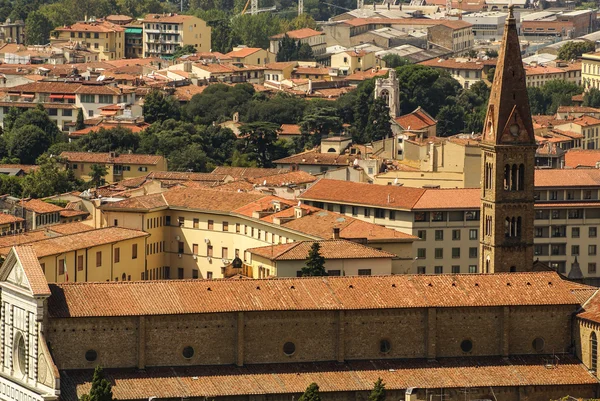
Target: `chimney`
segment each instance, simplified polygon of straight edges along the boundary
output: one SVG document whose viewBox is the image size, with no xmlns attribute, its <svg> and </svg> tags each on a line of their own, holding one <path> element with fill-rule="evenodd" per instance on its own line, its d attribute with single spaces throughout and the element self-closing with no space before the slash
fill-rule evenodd
<svg viewBox="0 0 600 401">
<path fill-rule="evenodd" d="M 306 215 L 306 211 L 300 206 L 295 206 L 294 208 L 295 214 L 295 218 L 300 218 Z"/>
<path fill-rule="evenodd" d="M 340 238 L 340 229 L 339 227 L 335 227 L 333 228 L 332 239 L 337 240 L 341 239 Z"/>
</svg>

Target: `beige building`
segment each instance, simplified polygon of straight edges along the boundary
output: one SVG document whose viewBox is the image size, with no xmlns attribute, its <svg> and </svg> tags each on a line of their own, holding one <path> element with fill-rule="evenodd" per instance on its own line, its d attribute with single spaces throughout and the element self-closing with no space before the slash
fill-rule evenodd
<svg viewBox="0 0 600 401">
<path fill-rule="evenodd" d="M 599 131 L 600 127 L 600 119 L 589 115 L 583 115 L 573 120 L 564 121 L 564 124 L 556 124 L 554 128 L 564 132 L 573 132 L 582 135 L 581 144 L 581 149 L 599 149 L 599 143 L 600 135 Z"/>
<path fill-rule="evenodd" d="M 376 68 L 378 65 L 375 53 L 364 50 L 360 50 L 356 51 L 352 50 L 353 51 L 346 51 L 332 55 L 331 58 L 331 67 L 340 70 L 342 75 L 349 75 L 359 71 L 365 71 L 369 69 Z"/>
<path fill-rule="evenodd" d="M 592 88 L 600 89 L 600 53 L 587 53 L 582 55 L 582 59 L 581 76 L 582 84 L 586 91 Z"/>
<path fill-rule="evenodd" d="M 302 277 L 302 268 L 306 265 L 310 249 L 317 242 L 320 246 L 319 254 L 325 258 L 325 268 L 328 276 L 354 276 L 387 275 L 392 274 L 392 260 L 396 255 L 346 240 L 332 239 L 321 241 L 300 241 L 291 243 L 274 245 L 248 249 L 252 257 L 252 269 L 259 272 L 259 278 L 267 277 L 267 273 L 273 276 L 282 277 Z"/>
<path fill-rule="evenodd" d="M 326 33 L 309 28 L 304 28 L 290 31 L 281 34 L 275 35 L 270 38 L 270 52 L 276 55 L 279 51 L 279 49 L 282 39 L 286 36 L 300 44 L 308 44 L 311 48 L 313 54 L 317 57 L 325 54 L 327 45 L 326 42 L 325 34 Z"/>
<path fill-rule="evenodd" d="M 490 69 L 495 67 L 496 61 L 494 60 L 474 60 L 463 58 L 457 58 L 455 59 L 432 59 L 419 63 L 433 68 L 442 69 L 450 73 L 452 77 L 460 83 L 463 88 L 467 89 L 476 83 L 487 79 L 486 74 Z"/>
<path fill-rule="evenodd" d="M 553 80 L 563 80 L 578 85 L 582 85 L 582 64 L 578 62 L 574 63 L 554 62 L 547 65 L 531 64 L 525 67 L 527 87 L 540 87 Z"/>
<path fill-rule="evenodd" d="M 260 194 L 210 189 L 175 188 L 161 194 L 143 196 L 105 204 L 101 207 L 104 226 L 124 227 L 149 232 L 146 251 L 149 279 L 174 278 L 222 278 L 236 257 L 243 262 L 247 276 L 258 278 L 273 275 L 272 271 L 262 271 L 252 268 L 252 256 L 248 249 L 304 241 L 331 239 L 335 236 L 347 240 L 353 241 L 394 254 L 392 261 L 392 272 L 403 272 L 410 263 L 411 244 L 416 237 L 350 217 L 306 206 L 298 207 L 297 202 Z"/>
<path fill-rule="evenodd" d="M 251 65 L 262 66 L 276 61 L 276 55 L 268 50 L 263 49 L 259 48 L 252 48 L 244 46 L 235 46 L 232 51 L 226 54 L 226 57 L 231 59 L 233 63 L 241 63 L 245 65 Z"/>
<path fill-rule="evenodd" d="M 131 178 L 147 176 L 148 173 L 167 170 L 167 164 L 166 160 L 163 156 L 155 155 L 127 154 L 118 154 L 114 152 L 101 153 L 79 152 L 62 152 L 60 157 L 64 159 L 66 164 L 66 168 L 70 168 L 74 173 L 76 177 L 87 181 L 91 179 L 90 175 L 92 165 L 100 165 L 106 167 L 108 174 L 104 177 L 105 181 L 110 183 Z"/>
<path fill-rule="evenodd" d="M 59 27 L 54 30 L 51 36 L 51 42 L 75 42 L 83 45 L 89 50 L 98 53 L 98 61 L 113 60 L 120 59 L 125 57 L 125 27 L 106 21 L 100 20 L 98 21 L 90 21 L 78 22 L 70 26 Z"/>
<path fill-rule="evenodd" d="M 158 57 L 170 59 L 178 47 L 183 47 L 187 45 L 193 46 L 197 52 L 209 52 L 211 48 L 211 28 L 202 20 L 194 16 L 189 15 L 167 14 L 148 14 L 143 20 L 143 57 Z"/>
</svg>

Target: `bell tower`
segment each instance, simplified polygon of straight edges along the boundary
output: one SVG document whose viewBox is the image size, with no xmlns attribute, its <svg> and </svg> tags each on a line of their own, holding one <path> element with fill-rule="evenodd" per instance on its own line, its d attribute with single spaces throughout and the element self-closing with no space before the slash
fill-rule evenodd
<svg viewBox="0 0 600 401">
<path fill-rule="evenodd" d="M 536 147 L 526 85 L 526 78 L 523 66 L 512 5 L 505 26 L 504 33 L 486 115 L 481 143 L 482 157 L 480 232 L 480 250 L 479 271 L 483 273 L 515 272 L 532 270 L 533 261 L 534 181 L 535 151 Z"/>
</svg>

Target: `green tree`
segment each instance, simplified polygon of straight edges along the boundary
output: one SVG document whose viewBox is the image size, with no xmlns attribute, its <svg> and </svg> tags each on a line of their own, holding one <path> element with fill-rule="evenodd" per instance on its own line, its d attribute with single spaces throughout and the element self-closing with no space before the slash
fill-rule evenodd
<svg viewBox="0 0 600 401">
<path fill-rule="evenodd" d="M 306 135 L 313 134 L 310 136 L 313 146 L 320 144 L 322 137 L 327 137 L 330 132 L 339 133 L 342 127 L 342 121 L 336 114 L 336 109 L 330 106 L 310 105 L 312 106 L 305 114 L 300 124 L 301 132 Z"/>
<path fill-rule="evenodd" d="M 436 120 L 438 121 L 437 130 L 437 136 L 448 136 L 460 133 L 465 129 L 465 111 L 459 104 L 445 105 L 436 116 Z"/>
<path fill-rule="evenodd" d="M 97 366 L 94 371 L 90 393 L 86 394 L 81 397 L 81 401 L 113 401 L 112 384 L 106 379 L 105 379 L 103 371 L 101 367 Z"/>
<path fill-rule="evenodd" d="M 116 127 L 108 129 L 102 127 L 97 131 L 93 131 L 79 139 L 78 142 L 81 149 L 92 152 L 103 152 L 115 151 L 121 153 L 132 152 L 136 151 L 139 145 L 140 136 L 132 133 L 131 129 L 120 127 Z"/>
<path fill-rule="evenodd" d="M 250 47 L 269 48 L 269 38 L 274 35 L 280 33 L 280 21 L 278 17 L 271 13 L 260 13 L 255 15 L 247 14 L 238 15 L 233 18 L 231 23 L 232 31 L 232 43 L 237 44 L 242 43 Z"/>
<path fill-rule="evenodd" d="M 369 121 L 366 127 L 365 132 L 368 141 L 376 141 L 388 138 L 392 135 L 391 125 L 389 111 L 386 101 L 382 98 L 377 98 L 372 104 L 369 113 Z"/>
<path fill-rule="evenodd" d="M 467 52 L 467 56 L 470 58 L 477 58 L 478 55 L 476 50 L 472 49 Z"/>
<path fill-rule="evenodd" d="M 492 83 L 493 83 L 496 69 L 492 67 L 492 68 L 489 69 L 486 75 L 487 80 Z"/>
<path fill-rule="evenodd" d="M 182 47 L 178 45 L 177 45 L 173 54 L 174 59 L 180 58 L 181 57 L 185 55 L 194 54 L 197 52 L 196 48 L 192 45 L 187 44 L 189 45 L 185 45 Z"/>
<path fill-rule="evenodd" d="M 327 276 L 327 273 L 325 269 L 325 259 L 320 253 L 320 245 L 318 242 L 314 242 L 312 245 L 306 260 L 306 265 L 301 269 L 301 273 L 303 277 L 314 276 Z"/>
<path fill-rule="evenodd" d="M 498 51 L 497 51 L 493 49 L 489 49 L 485 51 L 485 55 L 490 58 L 497 58 L 498 56 Z"/>
<path fill-rule="evenodd" d="M 584 53 L 593 52 L 595 49 L 595 43 L 593 42 L 583 41 L 585 42 L 568 42 L 561 46 L 557 54 L 557 56 L 559 59 L 567 61 L 576 59 L 580 57 Z"/>
<path fill-rule="evenodd" d="M 39 168 L 25 176 L 23 180 L 23 196 L 29 197 L 40 198 L 67 192 L 72 191 L 81 184 L 70 177 L 68 173 L 58 161 L 56 157 L 51 157 L 41 156 L 37 161 Z"/>
<path fill-rule="evenodd" d="M 369 401 L 385 401 L 386 397 L 386 393 L 385 386 L 382 379 L 378 377 L 378 380 L 374 383 L 374 387 L 370 394 L 368 398 Z"/>
<path fill-rule="evenodd" d="M 207 10 L 196 10 L 194 15 L 206 21 L 207 25 L 211 27 L 211 47 L 214 52 L 228 53 L 232 48 L 232 34 L 231 15 L 224 9 L 211 9 Z"/>
<path fill-rule="evenodd" d="M 583 101 L 583 106 L 593 107 L 595 108 L 600 107 L 600 90 L 599 90 L 595 88 L 591 88 L 589 91 L 584 94 Z"/>
<path fill-rule="evenodd" d="M 385 66 L 388 68 L 396 68 L 410 63 L 407 59 L 403 58 L 397 54 L 391 53 L 390 54 L 386 54 L 383 58 L 384 63 L 385 61 Z"/>
<path fill-rule="evenodd" d="M 149 123 L 152 123 L 156 121 L 163 121 L 169 119 L 169 118 L 178 119 L 180 115 L 180 110 L 179 105 L 175 98 L 159 90 L 156 89 L 149 92 L 144 99 L 143 110 L 144 120 Z"/>
<path fill-rule="evenodd" d="M 277 134 L 280 129 L 277 124 L 262 122 L 243 124 L 240 128 L 240 136 L 244 138 L 245 148 L 245 152 L 253 155 L 256 160 L 258 167 L 272 167 L 273 165 L 272 161 L 275 160 Z"/>
<path fill-rule="evenodd" d="M 283 36 L 279 45 L 279 50 L 276 56 L 276 62 L 283 62 L 287 61 L 298 60 L 298 43 L 293 39 L 291 39 L 287 34 Z"/>
<path fill-rule="evenodd" d="M 8 142 L 8 154 L 12 157 L 17 159 L 24 164 L 34 164 L 37 158 L 49 148 L 52 143 L 52 139 L 40 128 L 37 125 L 29 124 L 11 130 Z"/>
<path fill-rule="evenodd" d="M 314 54 L 311 47 L 308 43 L 299 44 L 297 56 L 297 60 L 302 61 L 313 61 L 315 58 Z"/>
<path fill-rule="evenodd" d="M 233 113 L 237 111 L 242 115 L 246 113 L 249 104 L 255 94 L 254 87 L 248 83 L 244 83 L 231 86 L 224 84 L 218 84 L 210 85 L 200 94 L 194 95 L 190 101 L 183 110 L 184 114 L 186 120 L 198 124 L 209 125 L 215 122 L 220 122 L 231 119 Z"/>
<path fill-rule="evenodd" d="M 85 128 L 84 119 L 83 109 L 79 108 L 76 120 L 76 124 L 75 128 L 76 130 L 80 130 Z"/>
<path fill-rule="evenodd" d="M 215 166 L 210 160 L 199 144 L 193 144 L 182 149 L 178 149 L 171 153 L 169 159 L 169 166 L 170 170 L 177 171 L 205 172 L 209 172 L 213 170 Z"/>
<path fill-rule="evenodd" d="M 8 112 L 4 117 L 4 130 L 9 131 L 13 128 L 14 124 L 17 119 L 22 113 L 22 109 L 21 109 L 14 107 L 10 107 Z"/>
<path fill-rule="evenodd" d="M 25 21 L 25 40 L 26 44 L 35 45 L 44 45 L 49 43 L 50 33 L 53 27 L 49 19 L 41 11 L 31 11 Z"/>
<path fill-rule="evenodd" d="M 92 164 L 90 167 L 90 178 L 91 178 L 90 182 L 91 186 L 96 187 L 96 188 L 100 186 L 105 184 L 106 182 L 104 178 L 108 173 L 106 166 L 97 164 Z"/>
<path fill-rule="evenodd" d="M 298 398 L 298 401 L 321 401 L 320 393 L 319 390 L 319 386 L 315 383 L 311 383 L 307 388 L 303 394 L 303 395 Z"/>
</svg>

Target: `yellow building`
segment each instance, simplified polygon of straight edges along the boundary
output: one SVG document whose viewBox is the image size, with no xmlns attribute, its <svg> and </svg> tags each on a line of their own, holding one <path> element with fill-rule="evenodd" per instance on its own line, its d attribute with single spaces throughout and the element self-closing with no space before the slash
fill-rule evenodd
<svg viewBox="0 0 600 401">
<path fill-rule="evenodd" d="M 147 234 L 143 232 L 119 227 L 106 228 L 49 237 L 26 242 L 35 251 L 46 278 L 50 282 L 75 282 L 135 280 L 145 279 L 145 258 L 144 252 Z M 0 247 L 0 255 L 5 259 L 10 251 L 11 246 Z"/>
<path fill-rule="evenodd" d="M 226 54 L 227 57 L 231 59 L 235 63 L 241 63 L 245 65 L 263 65 L 271 63 L 276 61 L 276 55 L 267 50 L 260 48 L 252 48 L 244 46 L 238 46 L 234 47 L 232 51 Z"/>
<path fill-rule="evenodd" d="M 183 47 L 187 45 L 193 46 L 197 52 L 209 52 L 211 48 L 211 28 L 201 19 L 194 16 L 173 14 L 147 14 L 143 21 L 143 53 L 144 57 L 158 57 L 170 59 L 178 47 Z"/>
<path fill-rule="evenodd" d="M 320 247 L 319 253 L 325 260 L 324 266 L 328 276 L 375 275 L 388 275 L 392 273 L 392 260 L 396 255 L 346 240 L 332 239 L 321 241 L 300 241 L 292 243 L 267 246 L 248 249 L 252 257 L 251 265 L 253 271 L 258 271 L 259 277 L 264 278 L 270 275 L 281 277 L 302 277 L 302 269 L 306 264 L 312 245 L 318 243 Z"/>
<path fill-rule="evenodd" d="M 349 75 L 359 71 L 364 71 L 378 66 L 375 53 L 364 50 L 357 51 L 346 51 L 332 55 L 331 58 L 331 67 L 336 68 L 342 72 L 342 75 Z"/>
<path fill-rule="evenodd" d="M 587 91 L 592 88 L 600 89 L 600 52 L 593 53 L 587 53 L 582 55 L 581 76 L 581 83 L 585 89 Z"/>
<path fill-rule="evenodd" d="M 72 25 L 56 28 L 51 35 L 51 42 L 72 42 L 79 43 L 87 47 L 88 50 L 98 53 L 98 61 L 113 60 L 124 58 L 125 54 L 125 27 L 105 21 L 99 21 L 92 21 L 78 22 Z"/>
<path fill-rule="evenodd" d="M 100 165 L 106 167 L 108 173 L 104 178 L 106 182 L 110 183 L 130 178 L 145 176 L 151 172 L 167 170 L 167 164 L 166 160 L 163 156 L 153 155 L 129 154 L 117 154 L 114 152 L 101 153 L 81 152 L 62 152 L 60 157 L 66 160 L 66 167 L 72 169 L 76 177 L 87 181 L 91 180 L 91 167 L 94 165 Z"/>
<path fill-rule="evenodd" d="M 103 205 L 101 209 L 105 225 L 131 228 L 149 233 L 146 250 L 149 279 L 176 278 L 224 278 L 226 270 L 237 256 L 247 267 L 246 274 L 255 278 L 268 276 L 275 273 L 252 269 L 252 256 L 248 249 L 272 245 L 337 238 L 358 242 L 393 254 L 391 272 L 403 272 L 409 267 L 412 244 L 416 237 L 335 213 L 311 207 L 297 206 L 296 202 L 262 194 L 222 191 L 210 189 L 176 188 L 160 194 L 141 196 Z"/>
</svg>

